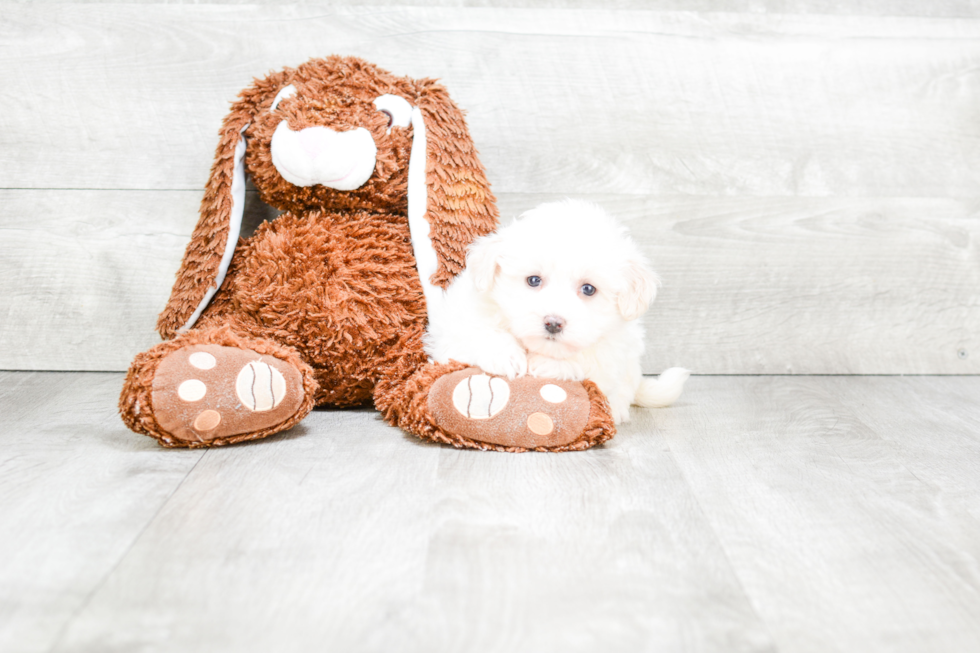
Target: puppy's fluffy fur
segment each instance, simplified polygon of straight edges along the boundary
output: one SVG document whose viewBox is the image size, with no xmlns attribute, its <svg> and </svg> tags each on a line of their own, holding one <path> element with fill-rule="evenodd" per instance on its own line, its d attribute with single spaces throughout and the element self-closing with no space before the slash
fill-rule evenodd
<svg viewBox="0 0 980 653">
<path fill-rule="evenodd" d="M 668 405 L 678 398 L 689 373 L 681 368 L 671 368 L 655 379 L 643 379 L 639 360 L 644 350 L 644 330 L 639 319 L 654 298 L 659 281 L 623 226 L 598 206 L 577 199 L 544 204 L 523 214 L 512 224 L 474 242 L 468 252 L 466 269 L 449 288 L 437 319 L 432 320 L 426 342 L 427 352 L 437 363 L 454 360 L 478 366 L 488 373 L 513 378 L 524 374 L 566 380 L 592 379 L 607 396 L 616 423 L 628 421 L 630 404 L 652 407 Z"/>
</svg>

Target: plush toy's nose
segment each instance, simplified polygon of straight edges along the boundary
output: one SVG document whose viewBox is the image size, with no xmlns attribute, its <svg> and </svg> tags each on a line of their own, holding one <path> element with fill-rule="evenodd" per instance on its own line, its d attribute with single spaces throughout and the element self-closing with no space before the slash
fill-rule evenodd
<svg viewBox="0 0 980 653">
<path fill-rule="evenodd" d="M 326 129 L 320 128 L 307 128 L 299 131 L 299 142 L 304 151 L 311 157 L 316 157 L 328 149 L 331 138 L 331 134 Z"/>
<path fill-rule="evenodd" d="M 565 320 L 558 316 L 548 316 L 544 318 L 544 325 L 546 330 L 551 334 L 555 335 L 561 332 L 565 325 Z"/>
</svg>

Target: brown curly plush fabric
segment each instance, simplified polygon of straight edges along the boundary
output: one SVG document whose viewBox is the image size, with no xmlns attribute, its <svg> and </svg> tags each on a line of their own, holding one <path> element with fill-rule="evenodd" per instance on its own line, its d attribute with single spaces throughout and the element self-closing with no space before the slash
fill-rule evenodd
<svg viewBox="0 0 980 653">
<path fill-rule="evenodd" d="M 426 131 L 426 216 L 438 264 L 431 283 L 444 288 L 464 266 L 466 249 L 475 238 L 493 231 L 498 223 L 495 202 L 461 112 L 436 81 L 395 76 L 357 58 L 329 57 L 272 73 L 244 90 L 224 121 L 214 163 L 201 206 L 200 218 L 187 249 L 169 301 L 159 318 L 158 329 L 165 342 L 135 357 L 119 400 L 123 420 L 132 430 L 155 437 L 166 446 L 217 445 L 262 437 L 296 424 L 316 404 L 347 406 L 373 400 L 387 421 L 424 438 L 461 447 L 510 450 L 449 433 L 435 424 L 426 404 L 427 391 L 441 375 L 460 369 L 458 365 L 441 366 L 428 363 L 422 346 L 427 308 L 416 266 L 407 216 L 407 187 L 414 128 L 393 127 L 372 102 L 381 95 L 399 95 L 423 113 Z M 286 422 L 251 433 L 192 443 L 172 437 L 155 419 L 151 396 L 155 371 L 166 356 L 189 345 L 204 343 L 238 347 L 277 358 L 299 369 L 303 380 L 303 407 Z M 273 162 L 272 135 L 283 120 L 293 132 L 318 125 L 340 132 L 366 128 L 378 149 L 371 177 L 356 190 L 340 191 L 319 184 L 300 188 L 283 179 Z M 223 283 L 190 331 L 181 331 L 214 284 L 230 233 L 235 150 L 243 134 L 246 140 L 245 169 L 263 201 L 285 212 L 238 243 Z M 586 448 L 612 437 L 614 430 L 603 396 L 587 382 L 592 409 L 583 437 L 559 450 Z M 288 84 L 298 91 L 271 110 L 274 98 Z"/>
</svg>

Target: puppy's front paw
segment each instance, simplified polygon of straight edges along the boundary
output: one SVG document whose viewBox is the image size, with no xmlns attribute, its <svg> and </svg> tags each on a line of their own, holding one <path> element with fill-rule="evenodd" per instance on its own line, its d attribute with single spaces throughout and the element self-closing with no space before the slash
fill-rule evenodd
<svg viewBox="0 0 980 653">
<path fill-rule="evenodd" d="M 499 347 L 493 348 L 477 357 L 474 363 L 486 373 L 492 375 L 505 377 L 509 379 L 513 379 L 527 374 L 528 368 L 528 359 L 525 350 L 515 343 L 515 346 Z"/>
<path fill-rule="evenodd" d="M 630 415 L 631 399 L 629 394 L 624 388 L 615 386 L 602 388 L 606 397 L 614 423 L 619 424 L 630 421 Z"/>
<path fill-rule="evenodd" d="M 625 423 L 630 421 L 630 404 L 628 401 L 624 402 L 615 402 L 610 401 L 610 410 L 615 424 Z"/>
<path fill-rule="evenodd" d="M 531 354 L 527 359 L 528 373 L 536 377 L 557 379 L 559 380 L 580 381 L 585 379 L 585 373 L 581 366 L 573 362 L 551 358 L 535 354 Z"/>
</svg>

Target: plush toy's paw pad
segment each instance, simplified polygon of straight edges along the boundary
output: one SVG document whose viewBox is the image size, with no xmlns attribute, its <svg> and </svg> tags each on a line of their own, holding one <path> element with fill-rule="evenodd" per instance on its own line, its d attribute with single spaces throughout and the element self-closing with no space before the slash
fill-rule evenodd
<svg viewBox="0 0 980 653">
<path fill-rule="evenodd" d="M 570 444 L 582 435 L 589 417 L 590 401 L 582 383 L 525 377 L 510 380 L 487 375 L 477 368 L 469 368 L 441 377 L 430 389 L 428 403 L 436 425 L 448 433 L 480 442 L 508 447 L 533 448 L 551 448 Z"/>
<path fill-rule="evenodd" d="M 215 345 L 193 345 L 174 351 L 162 360 L 155 374 L 152 390 L 152 403 L 156 420 L 163 429 L 179 440 L 205 442 L 266 429 L 286 421 L 300 409 L 304 398 L 301 372 L 284 361 L 249 350 Z"/>
<path fill-rule="evenodd" d="M 493 417 L 505 408 L 509 400 L 510 388 L 506 380 L 496 377 L 491 377 L 485 374 L 476 374 L 468 376 L 457 383 L 452 395 L 453 406 L 459 414 L 470 419 L 488 419 Z"/>
</svg>

